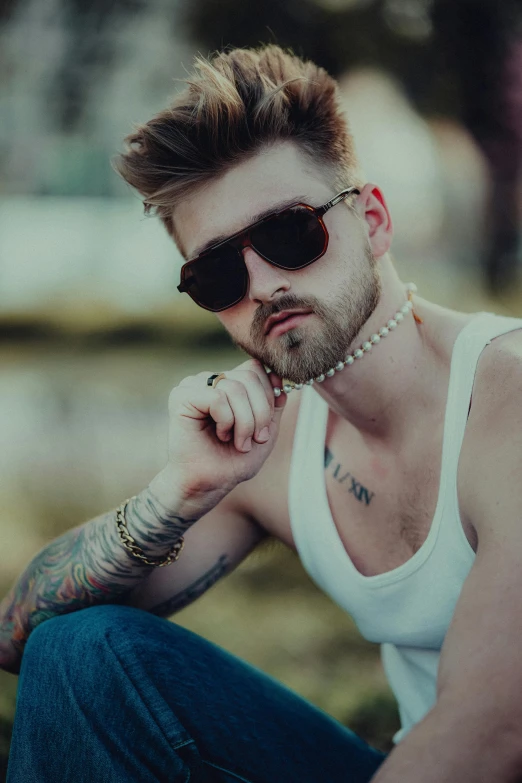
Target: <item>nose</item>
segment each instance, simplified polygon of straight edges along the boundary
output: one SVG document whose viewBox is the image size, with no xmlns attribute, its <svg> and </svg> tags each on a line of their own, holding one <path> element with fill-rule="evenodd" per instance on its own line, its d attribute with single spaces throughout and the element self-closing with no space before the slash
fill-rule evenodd
<svg viewBox="0 0 522 783">
<path fill-rule="evenodd" d="M 271 302 L 290 290 L 291 285 L 287 272 L 274 266 L 258 255 L 253 248 L 249 247 L 244 249 L 243 254 L 249 277 L 249 288 L 247 296 L 250 300 L 257 304 Z"/>
</svg>

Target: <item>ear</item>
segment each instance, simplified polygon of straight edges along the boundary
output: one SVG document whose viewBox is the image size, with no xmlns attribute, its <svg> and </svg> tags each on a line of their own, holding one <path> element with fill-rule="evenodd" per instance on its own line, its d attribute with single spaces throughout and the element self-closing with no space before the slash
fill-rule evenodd
<svg viewBox="0 0 522 783">
<path fill-rule="evenodd" d="M 390 248 L 393 235 L 393 227 L 391 217 L 385 200 L 381 191 L 376 185 L 369 183 L 365 185 L 357 199 L 357 210 L 360 216 L 366 222 L 368 229 L 368 237 L 373 255 L 378 258 L 384 255 Z"/>
</svg>

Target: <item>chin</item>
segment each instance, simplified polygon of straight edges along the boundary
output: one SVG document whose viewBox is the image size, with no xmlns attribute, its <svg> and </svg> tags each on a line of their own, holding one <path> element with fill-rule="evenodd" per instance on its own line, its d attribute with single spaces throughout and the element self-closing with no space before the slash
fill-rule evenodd
<svg viewBox="0 0 522 783">
<path fill-rule="evenodd" d="M 317 377 L 336 365 L 346 353 L 347 349 L 341 348 L 337 350 L 326 351 L 322 348 L 300 342 L 284 350 L 285 356 L 275 355 L 263 361 L 279 376 L 294 383 L 304 383 L 308 380 Z"/>
</svg>

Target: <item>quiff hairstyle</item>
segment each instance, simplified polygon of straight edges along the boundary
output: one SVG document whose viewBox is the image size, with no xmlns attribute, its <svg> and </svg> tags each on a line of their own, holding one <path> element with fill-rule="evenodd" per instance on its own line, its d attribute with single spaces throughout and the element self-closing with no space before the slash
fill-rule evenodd
<svg viewBox="0 0 522 783">
<path fill-rule="evenodd" d="M 173 213 L 180 200 L 263 148 L 280 141 L 293 141 L 311 162 L 326 169 L 333 188 L 341 189 L 349 185 L 362 185 L 352 137 L 340 105 L 338 84 L 324 69 L 273 44 L 254 49 L 235 49 L 217 53 L 209 59 L 196 56 L 193 74 L 184 81 L 185 89 L 176 96 L 170 106 L 125 137 L 126 151 L 113 159 L 113 166 L 123 179 L 143 196 L 145 213 L 153 213 L 159 217 L 183 254 L 174 224 Z"/>
</svg>

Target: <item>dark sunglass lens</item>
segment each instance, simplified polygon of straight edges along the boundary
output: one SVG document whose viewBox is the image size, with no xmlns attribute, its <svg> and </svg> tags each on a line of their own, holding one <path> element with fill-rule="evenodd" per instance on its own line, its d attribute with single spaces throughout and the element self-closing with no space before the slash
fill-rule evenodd
<svg viewBox="0 0 522 783">
<path fill-rule="evenodd" d="M 203 307 L 216 312 L 227 308 L 238 302 L 246 294 L 247 276 L 247 271 L 243 261 L 236 249 L 229 247 L 223 247 L 195 261 L 187 266 L 184 279 L 189 294 L 195 302 Z"/>
<path fill-rule="evenodd" d="M 323 253 L 325 241 L 325 234 L 321 223 L 312 211 L 302 207 L 296 207 L 273 217 L 261 224 L 252 231 L 251 240 L 254 247 L 257 251 L 275 263 L 289 269 L 302 267 Z"/>
</svg>

